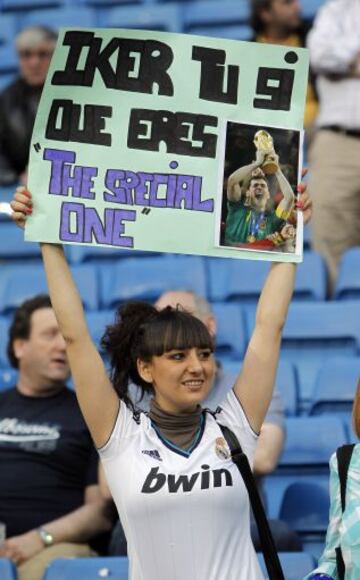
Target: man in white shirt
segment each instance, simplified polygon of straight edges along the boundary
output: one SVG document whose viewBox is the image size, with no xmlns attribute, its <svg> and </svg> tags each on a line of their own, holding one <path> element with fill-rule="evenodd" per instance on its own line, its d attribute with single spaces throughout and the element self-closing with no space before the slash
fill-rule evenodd
<svg viewBox="0 0 360 580">
<path fill-rule="evenodd" d="M 330 0 L 320 10 L 308 38 L 308 44 L 312 68 L 317 74 L 317 85 L 320 102 L 320 111 L 317 122 L 318 131 L 309 153 L 310 177 L 309 186 L 312 196 L 314 210 L 312 224 L 312 234 L 313 248 L 324 256 L 329 270 L 330 292 L 333 288 L 336 280 L 338 264 L 343 253 L 349 248 L 360 244 L 360 90 L 360 0 Z"/>
</svg>

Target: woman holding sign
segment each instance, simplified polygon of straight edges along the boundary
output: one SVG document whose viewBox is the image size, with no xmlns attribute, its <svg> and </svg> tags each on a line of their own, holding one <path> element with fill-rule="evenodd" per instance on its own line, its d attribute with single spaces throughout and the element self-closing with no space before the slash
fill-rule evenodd
<svg viewBox="0 0 360 580">
<path fill-rule="evenodd" d="M 101 458 L 105 473 L 127 537 L 131 580 L 260 580 L 262 575 L 250 538 L 249 499 L 241 477 L 230 457 L 219 423 L 229 427 L 236 435 L 249 459 L 253 460 L 257 437 L 270 402 L 278 362 L 281 336 L 293 290 L 296 266 L 289 263 L 274 264 L 271 268 L 258 303 L 256 323 L 240 374 L 233 388 L 215 415 L 202 410 L 201 403 L 208 393 L 215 372 L 213 340 L 203 323 L 185 311 L 168 307 L 160 311 L 144 303 L 130 303 L 119 310 L 115 323 L 106 329 L 103 342 L 111 361 L 111 381 L 88 331 L 81 302 L 62 249 L 58 245 L 42 244 L 42 252 L 52 304 L 64 339 L 80 406 Z M 130 380 L 154 395 L 149 415 L 134 412 L 127 391 Z M 14 220 L 23 228 L 32 205 L 30 193 L 18 187 L 12 202 Z M 312 203 L 304 192 L 299 203 L 306 221 L 310 216 Z"/>
</svg>

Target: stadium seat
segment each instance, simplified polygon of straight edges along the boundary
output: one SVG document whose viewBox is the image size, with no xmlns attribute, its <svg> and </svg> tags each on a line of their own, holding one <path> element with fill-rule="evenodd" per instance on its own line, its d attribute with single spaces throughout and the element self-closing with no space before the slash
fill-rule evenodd
<svg viewBox="0 0 360 580">
<path fill-rule="evenodd" d="M 302 16 L 305 20 L 312 22 L 314 19 L 319 9 L 324 4 L 325 0 L 302 0 L 301 4 L 301 8 Z"/>
<path fill-rule="evenodd" d="M 102 8 L 112 6 L 120 6 L 125 4 L 127 5 L 131 4 L 140 5 L 146 3 L 152 3 L 157 0 L 80 0 L 85 5 L 93 7 L 98 7 Z"/>
<path fill-rule="evenodd" d="M 48 292 L 44 270 L 42 264 L 32 264 L 22 263 L 22 264 L 3 267 L 0 282 L 0 311 L 6 314 L 12 311 L 16 308 L 25 300 L 37 294 Z M 87 310 L 96 310 L 98 307 L 98 293 L 97 274 L 95 268 L 91 265 L 81 265 L 72 267 L 73 276 L 80 292 L 84 306 Z"/>
<path fill-rule="evenodd" d="M 38 9 L 46 9 L 52 7 L 58 7 L 64 5 L 64 0 L 1 0 L 1 9 L 5 12 L 22 12 L 27 10 Z"/>
<path fill-rule="evenodd" d="M 243 304 L 252 304 L 256 303 L 264 283 L 270 265 L 264 261 L 246 260 L 208 259 L 207 264 L 209 276 L 209 296 L 212 301 L 239 301 Z M 299 266 L 295 285 L 294 300 L 325 300 L 326 281 L 324 261 L 319 255 L 313 252 L 305 252 L 303 263 Z"/>
<path fill-rule="evenodd" d="M 128 580 L 128 559 L 125 557 L 95 557 L 91 558 L 70 558 L 56 559 L 48 566 L 42 580 L 99 580 L 99 578 L 110 578 L 113 580 Z"/>
<path fill-rule="evenodd" d="M 164 5 L 155 4 L 153 5 L 148 4 L 144 5 L 140 8 L 135 6 L 129 6 L 109 8 L 99 7 L 97 11 L 98 26 L 113 28 L 147 29 L 171 32 L 182 32 L 182 25 L 181 12 L 179 6 L 175 3 Z"/>
<path fill-rule="evenodd" d="M 33 25 L 49 25 L 49 24 L 57 29 L 61 27 L 92 27 L 97 26 L 95 10 L 89 8 L 77 6 L 75 4 L 57 8 L 41 9 L 33 10 L 23 13 L 19 17 L 19 23 L 21 28 Z"/>
<path fill-rule="evenodd" d="M 101 310 L 103 311 L 87 312 L 86 314 L 86 318 L 90 334 L 98 349 L 100 348 L 100 342 L 103 335 L 106 327 L 114 322 L 115 318 L 115 314 L 113 310 Z"/>
<path fill-rule="evenodd" d="M 24 232 L 19 228 L 14 226 L 13 222 L 9 221 L 0 223 L 0 259 L 11 260 L 18 258 L 41 258 L 41 251 L 38 243 L 28 242 L 24 242 Z"/>
<path fill-rule="evenodd" d="M 298 400 L 296 376 L 294 365 L 290 362 L 286 360 L 280 360 L 278 367 L 277 376 L 275 382 L 275 384 L 279 391 L 281 396 L 282 402 L 284 406 L 284 411 L 286 416 L 295 416 L 298 412 Z M 237 376 L 241 369 L 241 364 L 239 361 L 229 360 L 222 360 L 224 370 Z"/>
<path fill-rule="evenodd" d="M 286 580 L 298 580 L 308 574 L 315 566 L 315 560 L 311 555 L 305 552 L 283 552 L 278 554 Z M 266 579 L 268 578 L 264 559 L 262 554 L 258 554 L 259 562 Z"/>
<path fill-rule="evenodd" d="M 16 370 L 11 368 L 3 369 L 0 368 L 0 391 L 3 390 L 7 389 L 16 385 L 17 379 L 17 372 Z M 2 578 L 1 576 L 0 574 L 0 578 Z"/>
<path fill-rule="evenodd" d="M 284 449 L 277 468 L 271 475 L 265 478 L 264 485 L 269 516 L 279 518 L 279 512 L 286 489 L 293 483 L 315 483 L 328 491 L 329 481 L 329 461 L 331 456 L 339 446 L 349 442 L 347 431 L 341 418 L 332 415 L 330 416 L 308 417 L 290 417 L 286 419 L 286 437 Z"/>
<path fill-rule="evenodd" d="M 311 417 L 289 417 L 286 421 L 286 439 L 283 453 L 280 458 L 278 469 L 286 468 L 288 471 L 291 470 L 298 472 L 302 469 L 307 470 L 314 467 L 317 470 L 323 467 L 327 470 L 329 461 L 332 454 L 339 446 L 348 442 L 347 434 L 343 423 L 341 419 L 334 415 Z"/>
<path fill-rule="evenodd" d="M 248 22 L 249 14 L 249 8 L 248 3 L 244 0 L 237 2 L 226 0 L 220 3 L 208 0 L 197 1 L 184 4 L 184 31 L 190 34 L 217 36 L 229 38 L 249 40 L 253 34 Z"/>
<path fill-rule="evenodd" d="M 238 305 L 232 304 L 213 304 L 212 307 L 217 321 L 216 344 L 216 351 L 217 355 L 220 359 L 229 358 L 242 359 L 246 347 L 244 322 L 242 310 Z M 241 365 L 237 363 L 238 367 Z"/>
<path fill-rule="evenodd" d="M 179 256 L 169 256 L 165 255 L 148 258 L 132 258 L 121 260 L 111 269 L 99 266 L 101 284 L 100 289 L 101 302 L 102 308 L 112 308 L 118 304 L 130 300 L 144 300 L 154 302 L 164 291 L 182 289 L 192 290 L 202 296 L 206 296 L 206 283 L 204 262 L 201 257 Z"/>
<path fill-rule="evenodd" d="M 70 263 L 75 264 L 82 262 L 106 262 L 108 263 L 118 259 L 140 256 L 147 257 L 156 255 L 156 253 L 152 252 L 133 250 L 129 250 L 112 247 L 102 247 L 94 245 L 69 245 L 66 246 L 66 252 Z"/>
<path fill-rule="evenodd" d="M 340 357 L 325 361 L 319 372 L 315 385 L 311 409 L 310 410 L 310 415 L 318 415 L 326 413 L 337 413 L 344 412 L 350 415 L 357 385 L 360 378 L 360 357 L 348 358 L 343 358 Z"/>
<path fill-rule="evenodd" d="M 289 486 L 285 492 L 280 512 L 280 519 L 284 521 L 299 534 L 305 551 L 309 552 L 318 558 L 323 549 L 329 518 L 329 510 L 330 504 L 329 491 L 322 486 L 315 483 L 302 482 L 304 483 L 294 483 Z"/>
<path fill-rule="evenodd" d="M 0 558 L 0 576 L 1 580 L 15 580 L 17 579 L 17 575 L 16 568 L 14 564 L 11 560 L 4 558 Z"/>
<path fill-rule="evenodd" d="M 334 293 L 334 299 L 339 300 L 360 299 L 360 246 L 349 250 L 344 254 L 341 260 Z"/>
<path fill-rule="evenodd" d="M 17 22 L 13 15 L 11 15 L 0 13 L 0 72 L 8 72 L 13 73 L 17 71 L 18 67 L 18 62 L 14 43 L 14 39 L 17 31 L 16 24 Z"/>
<path fill-rule="evenodd" d="M 299 393 L 300 401 L 306 410 L 312 398 L 317 373 L 325 360 L 338 356 L 354 357 L 360 354 L 360 301 L 344 301 L 339 308 L 339 303 L 334 302 L 304 302 L 291 304 L 284 329 L 281 350 L 281 357 L 293 361 L 299 371 Z M 255 318 L 254 309 L 246 309 L 246 329 L 249 337 L 253 329 Z"/>
<path fill-rule="evenodd" d="M 7 345 L 7 340 L 10 321 L 7 317 L 0 316 L 0 338 L 1 336 L 0 343 L 0 368 L 8 369 L 9 363 L 8 358 L 6 353 Z"/>
<path fill-rule="evenodd" d="M 287 489 L 284 496 L 280 512 L 280 519 L 286 521 L 289 525 L 289 527 L 299 532 L 305 533 L 314 532 L 325 534 L 328 525 L 330 502 L 329 493 L 322 487 L 313 483 L 293 483 Z"/>
</svg>

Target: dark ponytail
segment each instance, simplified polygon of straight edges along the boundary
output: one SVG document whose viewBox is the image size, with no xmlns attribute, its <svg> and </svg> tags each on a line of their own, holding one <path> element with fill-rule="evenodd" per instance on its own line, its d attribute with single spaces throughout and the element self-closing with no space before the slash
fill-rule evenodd
<svg viewBox="0 0 360 580">
<path fill-rule="evenodd" d="M 214 342 L 203 322 L 186 311 L 169 307 L 159 311 L 148 303 L 138 302 L 129 302 L 117 310 L 115 323 L 107 327 L 101 342 L 101 346 L 109 356 L 111 367 L 111 379 L 114 387 L 120 398 L 130 407 L 135 408 L 128 394 L 128 386 L 131 381 L 140 387 L 142 395 L 153 392 L 153 386 L 141 378 L 137 369 L 137 363 L 139 359 L 148 362 L 154 356 L 160 356 L 164 353 L 174 349 L 201 348 L 208 348 L 214 351 Z"/>
<path fill-rule="evenodd" d="M 102 347 L 109 356 L 111 367 L 111 379 L 114 387 L 120 398 L 129 406 L 133 408 L 134 406 L 128 394 L 128 386 L 130 381 L 141 387 L 142 391 L 142 396 L 146 392 L 152 392 L 152 386 L 141 378 L 137 370 L 137 360 L 139 357 L 139 345 L 140 345 L 145 323 L 155 318 L 158 312 L 153 306 L 147 303 L 133 301 L 119 307 L 116 313 L 115 323 L 107 327 L 101 342 Z"/>
</svg>

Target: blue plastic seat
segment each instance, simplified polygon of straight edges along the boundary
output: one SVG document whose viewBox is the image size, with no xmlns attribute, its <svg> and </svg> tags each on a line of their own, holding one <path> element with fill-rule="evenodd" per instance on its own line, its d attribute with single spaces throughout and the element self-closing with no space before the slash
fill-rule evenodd
<svg viewBox="0 0 360 580">
<path fill-rule="evenodd" d="M 120 303 L 130 300 L 144 300 L 153 302 L 164 292 L 170 290 L 192 290 L 201 296 L 205 296 L 206 290 L 205 266 L 201 257 L 179 256 L 164 255 L 159 257 L 135 258 L 124 259 L 116 263 L 112 269 L 105 267 L 98 266 L 101 276 L 101 283 L 100 292 L 102 308 L 112 308 Z"/>
<path fill-rule="evenodd" d="M 286 491 L 291 484 L 298 483 L 308 483 L 321 486 L 327 494 L 329 487 L 329 469 L 322 466 L 318 468 L 313 465 L 306 470 L 303 468 L 297 472 L 297 470 L 277 469 L 263 479 L 263 488 L 266 500 L 267 513 L 269 518 L 279 519 L 281 508 Z"/>
<path fill-rule="evenodd" d="M 193 35 L 205 36 L 219 38 L 236 40 L 249 41 L 253 36 L 253 30 L 249 25 L 245 24 L 234 24 L 220 25 L 218 26 L 214 24 L 210 26 L 203 24 L 205 25 L 200 24 L 196 26 L 192 26 L 188 32 Z M 212 2 L 215 0 L 211 0 Z"/>
<path fill-rule="evenodd" d="M 323 365 L 320 370 L 316 381 L 310 413 L 316 415 L 332 412 L 336 413 L 343 412 L 350 414 L 351 412 L 356 389 L 360 376 L 360 357 L 348 358 L 338 358 L 326 361 Z"/>
<path fill-rule="evenodd" d="M 42 580 L 99 580 L 99 578 L 106 578 L 110 577 L 113 580 L 128 580 L 128 559 L 125 557 L 95 557 L 91 558 L 70 558 L 56 559 L 48 566 Z"/>
<path fill-rule="evenodd" d="M 312 483 L 321 486 L 328 494 L 329 480 L 329 460 L 334 451 L 340 446 L 349 442 L 348 434 L 342 419 L 332 414 L 331 416 L 307 417 L 290 417 L 286 419 L 286 436 L 284 449 L 277 468 L 271 475 L 266 477 L 264 481 L 264 488 L 267 500 L 268 513 L 270 517 L 279 518 L 279 513 L 286 490 L 292 483 Z"/>
<path fill-rule="evenodd" d="M 16 370 L 11 368 L 7 368 L 3 369 L 0 368 L 0 391 L 5 390 L 12 387 L 16 385 L 17 381 L 17 376 L 18 374 Z M 1 576 L 0 574 L 0 578 L 2 578 Z"/>
<path fill-rule="evenodd" d="M 3 11 L 8 12 L 22 12 L 27 10 L 38 9 L 47 9 L 51 7 L 58 7 L 64 5 L 64 0 L 1 0 L 1 7 Z"/>
<path fill-rule="evenodd" d="M 39 243 L 27 242 L 24 241 L 24 232 L 20 228 L 14 227 L 14 224 L 10 221 L 0 223 L 0 259 L 7 259 L 11 260 L 15 258 L 39 258 L 40 260 L 41 254 Z"/>
<path fill-rule="evenodd" d="M 171 32 L 182 32 L 182 21 L 180 7 L 175 3 L 166 5 L 152 4 L 145 4 L 140 8 L 136 6 L 129 6 L 109 8 L 99 7 L 97 11 L 98 26 L 113 28 L 147 29 Z"/>
<path fill-rule="evenodd" d="M 256 303 L 262 289 L 270 264 L 260 261 L 248 260 L 211 259 L 207 261 L 209 276 L 209 289 L 210 299 L 214 301 L 239 301 L 243 304 Z M 294 300 L 325 300 L 326 283 L 325 268 L 323 260 L 319 255 L 313 252 L 305 252 L 303 264 L 299 265 L 295 285 Z"/>
<path fill-rule="evenodd" d="M 343 256 L 340 265 L 334 295 L 334 299 L 339 300 L 360 299 L 360 247 L 349 249 Z"/>
<path fill-rule="evenodd" d="M 278 554 L 284 573 L 286 580 L 298 580 L 306 576 L 315 566 L 315 560 L 309 553 L 303 552 L 283 552 Z M 262 554 L 258 554 L 259 562 L 262 570 L 265 575 L 267 573 L 264 559 Z"/>
<path fill-rule="evenodd" d="M 148 3 L 152 3 L 157 0 L 81 0 L 81 3 L 87 6 L 96 7 L 102 8 L 112 6 L 119 6 L 132 4 L 139 5 Z"/>
<path fill-rule="evenodd" d="M 114 323 L 115 319 L 115 314 L 113 310 L 100 310 L 102 311 L 88 312 L 86 314 L 86 318 L 90 334 L 97 347 L 99 348 L 101 339 L 107 326 Z"/>
<path fill-rule="evenodd" d="M 236 29 L 240 27 L 247 27 L 251 30 L 248 23 L 249 15 L 249 6 L 246 0 L 235 2 L 227 0 L 220 3 L 212 0 L 205 0 L 187 3 L 184 7 L 184 31 L 193 34 L 211 34 L 211 29 L 223 30 L 225 34 L 228 31 L 227 37 L 240 38 L 236 35 Z M 246 38 L 250 38 L 249 34 Z"/>
<path fill-rule="evenodd" d="M 12 561 L 5 558 L 0 558 L 0 576 L 1 580 L 15 580 L 17 579 L 17 575 L 16 568 L 13 562 Z"/>
<path fill-rule="evenodd" d="M 70 245 L 66 245 L 66 252 L 69 260 L 73 265 L 82 262 L 91 262 L 96 263 L 105 262 L 110 263 L 123 258 L 127 258 L 136 256 L 140 256 L 148 257 L 156 255 L 156 253 L 144 251 L 120 249 L 113 247 L 102 247 L 94 245 Z"/>
<path fill-rule="evenodd" d="M 303 549 L 312 554 L 313 554 L 317 561 L 324 548 L 325 539 L 329 518 L 329 508 L 330 504 L 329 495 L 329 490 L 315 482 L 292 483 L 285 492 L 280 512 L 280 518 L 299 534 L 303 545 Z"/>
<path fill-rule="evenodd" d="M 284 496 L 280 512 L 280 519 L 286 521 L 292 529 L 302 533 L 320 533 L 325 534 L 328 524 L 330 503 L 329 492 L 322 487 L 314 483 L 293 483 L 287 489 Z"/>
<path fill-rule="evenodd" d="M 88 28 L 95 27 L 97 23 L 95 10 L 85 7 L 78 6 L 75 4 L 62 7 L 38 10 L 32 10 L 22 14 L 19 19 L 22 27 L 34 25 L 49 25 L 49 23 L 56 28 L 65 27 L 71 27 L 76 26 Z"/>
<path fill-rule="evenodd" d="M 334 302 L 304 302 L 291 304 L 284 329 L 281 350 L 281 356 L 295 363 L 300 371 L 299 376 L 299 394 L 301 401 L 307 403 L 311 400 L 317 374 L 325 360 L 338 356 L 354 357 L 360 355 L 360 301 L 344 301 L 339 308 L 339 303 Z M 254 309 L 246 309 L 246 323 L 248 338 L 251 334 L 255 319 Z"/>
<path fill-rule="evenodd" d="M 284 449 L 280 459 L 278 469 L 284 468 L 298 472 L 304 467 L 304 470 L 315 467 L 317 470 L 323 467 L 327 470 L 329 461 L 332 454 L 339 446 L 348 442 L 347 434 L 343 423 L 340 418 L 334 415 L 326 415 L 315 417 L 290 417 L 286 419 L 286 437 Z"/>
<path fill-rule="evenodd" d="M 276 388 L 279 390 L 284 408 L 285 416 L 295 416 L 298 412 L 298 393 L 296 377 L 294 365 L 290 362 L 286 360 L 280 360 L 278 367 L 275 383 Z M 221 361 L 224 367 L 224 370 L 235 375 L 239 374 L 241 369 L 241 362 L 233 360 L 225 360 L 227 359 Z"/>
<path fill-rule="evenodd" d="M 17 29 L 16 25 L 17 23 L 13 15 L 3 14 L 0 14 L 0 71 L 13 73 L 18 70 L 18 60 L 14 44 L 14 40 Z"/>
<path fill-rule="evenodd" d="M 21 263 L 23 264 L 3 267 L 0 280 L 0 304 L 1 312 L 8 313 L 14 310 L 25 300 L 37 294 L 48 293 L 47 285 L 44 270 L 42 264 L 33 264 Z M 73 276 L 80 292 L 84 306 L 87 310 L 96 310 L 98 307 L 98 295 L 97 274 L 95 268 L 91 265 L 81 265 L 72 267 Z"/>
<path fill-rule="evenodd" d="M 302 0 L 301 5 L 302 16 L 304 19 L 309 21 L 313 21 L 319 9 L 324 4 L 325 0 Z"/>
<path fill-rule="evenodd" d="M 241 308 L 235 304 L 212 304 L 213 311 L 217 321 L 216 344 L 216 351 L 217 355 L 220 359 L 229 358 L 242 359 L 246 346 L 243 314 Z M 241 367 L 238 361 L 236 366 Z"/>
</svg>

